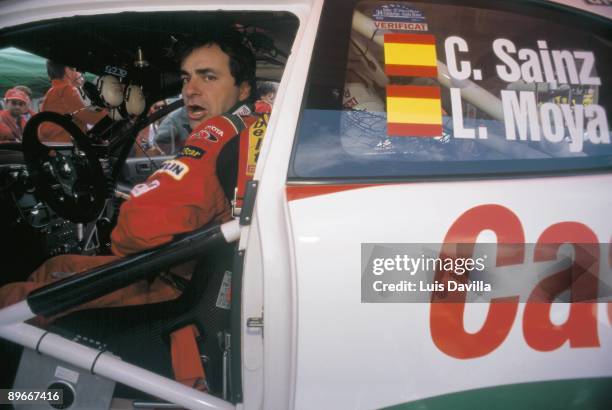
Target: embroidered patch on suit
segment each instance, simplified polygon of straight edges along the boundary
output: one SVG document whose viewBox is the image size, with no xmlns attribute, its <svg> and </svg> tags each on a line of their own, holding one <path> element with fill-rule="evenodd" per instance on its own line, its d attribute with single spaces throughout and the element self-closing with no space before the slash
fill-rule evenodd
<svg viewBox="0 0 612 410">
<path fill-rule="evenodd" d="M 159 170 L 154 173 L 164 173 L 169 175 L 176 180 L 181 180 L 189 171 L 189 167 L 184 163 L 178 160 L 170 160 L 164 162 Z"/>
<path fill-rule="evenodd" d="M 198 147 L 194 146 L 186 145 L 188 146 L 184 146 L 176 156 L 176 158 L 187 157 L 191 158 L 200 159 L 206 152 L 206 151 Z"/>
</svg>

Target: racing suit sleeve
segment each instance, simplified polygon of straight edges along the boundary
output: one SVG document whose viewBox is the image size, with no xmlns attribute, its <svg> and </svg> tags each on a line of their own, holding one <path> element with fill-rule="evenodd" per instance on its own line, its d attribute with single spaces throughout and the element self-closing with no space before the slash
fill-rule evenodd
<svg viewBox="0 0 612 410">
<path fill-rule="evenodd" d="M 204 122 L 189 136 L 184 146 L 174 159 L 164 162 L 161 167 L 143 183 L 134 187 L 128 200 L 121 206 L 118 223 L 111 235 L 113 254 L 123 256 L 172 241 L 174 235 L 194 230 L 212 221 L 224 221 L 230 218 L 229 203 L 225 196 L 216 174 L 216 161 L 224 145 L 237 135 L 238 128 L 227 117 L 219 116 Z M 252 123 L 249 118 L 244 118 L 244 125 Z M 242 132 L 249 132 L 247 128 Z"/>
</svg>

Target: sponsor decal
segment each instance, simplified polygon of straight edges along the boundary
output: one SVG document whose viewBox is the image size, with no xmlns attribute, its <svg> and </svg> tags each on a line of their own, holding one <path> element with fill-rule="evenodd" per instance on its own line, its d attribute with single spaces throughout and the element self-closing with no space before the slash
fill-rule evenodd
<svg viewBox="0 0 612 410">
<path fill-rule="evenodd" d="M 200 159 L 206 152 L 206 151 L 198 147 L 194 146 L 186 145 L 188 146 L 184 146 L 176 156 L 176 158 L 187 157 L 196 159 Z"/>
<path fill-rule="evenodd" d="M 383 5 L 374 9 L 372 16 L 376 28 L 382 30 L 415 31 L 428 31 L 428 26 L 424 14 L 418 9 L 402 4 L 391 3 L 393 4 L 389 4 Z"/>
<path fill-rule="evenodd" d="M 224 133 L 221 129 L 212 124 L 208 124 L 204 129 L 206 131 L 212 132 L 220 137 L 223 137 Z"/>
<path fill-rule="evenodd" d="M 178 160 L 170 160 L 164 162 L 159 170 L 154 173 L 163 173 L 169 175 L 176 180 L 181 180 L 189 171 L 189 167 L 184 163 Z"/>
<path fill-rule="evenodd" d="M 600 341 L 598 331 L 598 311 L 594 307 L 602 291 L 609 295 L 610 270 L 605 268 L 605 261 L 612 250 L 605 251 L 610 244 L 599 244 L 596 233 L 585 224 L 573 221 L 561 221 L 543 229 L 532 252 L 527 251 L 525 244 L 525 230 L 518 216 L 511 209 L 495 204 L 486 204 L 469 209 L 454 222 L 446 234 L 442 253 L 455 257 L 472 257 L 474 246 L 457 247 L 455 243 L 474 243 L 482 231 L 492 230 L 501 241 L 497 244 L 496 266 L 501 267 L 524 264 L 531 253 L 535 262 L 557 261 L 559 257 L 559 250 L 563 244 L 569 245 L 574 249 L 570 269 L 563 269 L 540 280 L 531 291 L 524 308 L 519 310 L 519 296 L 511 293 L 491 300 L 486 319 L 478 331 L 466 329 L 464 321 L 466 297 L 465 292 L 455 293 L 451 298 L 442 293 L 432 292 L 430 316 L 430 327 L 432 340 L 438 349 L 451 357 L 459 359 L 472 359 L 487 355 L 499 348 L 505 341 L 516 322 L 522 322 L 522 332 L 526 344 L 535 351 L 550 352 L 559 349 L 571 349 L 600 348 Z M 587 301 L 570 304 L 567 317 L 563 323 L 553 321 L 550 314 L 553 302 L 565 292 L 570 292 L 572 300 Z M 443 272 L 437 272 L 434 280 L 443 283 L 448 282 L 448 276 Z"/>
<path fill-rule="evenodd" d="M 256 165 L 265 133 L 267 125 L 264 117 L 260 117 L 254 125 L 250 128 L 249 135 L 249 144 L 248 157 L 246 171 L 247 176 L 252 177 L 255 171 Z"/>
<path fill-rule="evenodd" d="M 106 66 L 105 67 L 104 72 L 107 74 L 113 75 L 121 78 L 126 77 L 128 73 L 127 70 L 121 68 L 108 65 Z"/>
<path fill-rule="evenodd" d="M 159 187 L 161 183 L 157 180 L 153 180 L 153 181 L 146 183 L 139 184 L 135 186 L 134 186 L 130 193 L 132 197 L 138 197 L 144 194 L 145 193 L 155 189 Z"/>
</svg>

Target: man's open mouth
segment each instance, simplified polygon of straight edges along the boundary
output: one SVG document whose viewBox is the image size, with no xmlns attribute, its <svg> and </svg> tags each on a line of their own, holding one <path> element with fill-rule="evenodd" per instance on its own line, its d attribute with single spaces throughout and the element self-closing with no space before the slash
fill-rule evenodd
<svg viewBox="0 0 612 410">
<path fill-rule="evenodd" d="M 189 119 L 192 120 L 199 120 L 203 118 L 207 115 L 207 109 L 201 106 L 197 105 L 187 105 L 187 114 Z"/>
</svg>

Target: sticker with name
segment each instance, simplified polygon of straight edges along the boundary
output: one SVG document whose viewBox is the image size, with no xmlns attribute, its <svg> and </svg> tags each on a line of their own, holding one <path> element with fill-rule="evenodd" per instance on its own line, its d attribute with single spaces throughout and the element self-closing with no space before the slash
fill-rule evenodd
<svg viewBox="0 0 612 410">
<path fill-rule="evenodd" d="M 582 153 L 587 143 L 594 147 L 603 144 L 612 145 L 606 107 L 598 104 L 598 89 L 604 85 L 597 66 L 595 52 L 583 48 L 577 49 L 551 47 L 546 39 L 533 40 L 531 44 L 524 44 L 520 47 L 508 38 L 496 38 L 491 43 L 492 55 L 498 59 L 494 69 L 498 79 L 508 84 L 500 93 L 500 116 L 505 128 L 505 140 L 510 141 L 555 144 L 571 153 Z M 467 40 L 458 36 L 450 36 L 443 42 L 449 76 L 458 84 L 466 80 L 479 81 L 483 79 L 483 69 L 474 65 L 469 56 L 470 47 Z M 451 113 L 453 124 L 453 139 L 488 139 L 488 130 L 484 124 L 475 128 L 466 126 L 463 120 L 463 101 L 464 87 L 450 87 Z"/>
</svg>

